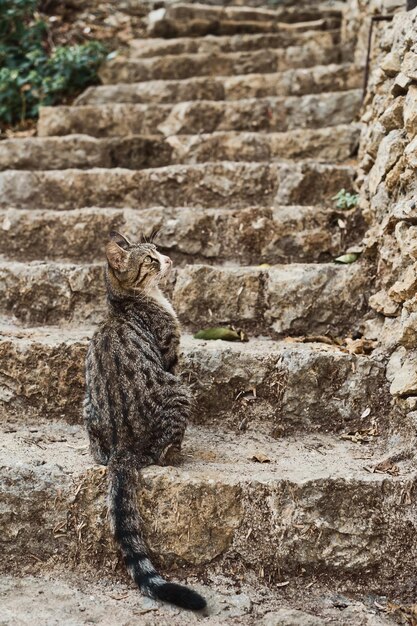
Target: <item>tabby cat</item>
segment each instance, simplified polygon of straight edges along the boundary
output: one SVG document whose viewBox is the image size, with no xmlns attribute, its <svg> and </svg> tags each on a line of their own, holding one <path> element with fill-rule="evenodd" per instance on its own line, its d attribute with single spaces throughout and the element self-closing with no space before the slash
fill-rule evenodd
<svg viewBox="0 0 417 626">
<path fill-rule="evenodd" d="M 178 357 L 180 329 L 174 310 L 160 290 L 158 283 L 171 267 L 171 260 L 158 252 L 152 238 L 137 244 L 130 243 L 127 238 L 112 230 L 106 247 L 107 265 L 105 277 L 108 297 L 108 315 L 91 340 L 86 359 L 86 395 L 84 405 L 84 417 L 90 440 L 90 447 L 95 461 L 108 467 L 109 492 L 108 499 L 111 525 L 114 536 L 121 549 L 127 569 L 143 593 L 151 597 L 169 602 L 186 609 L 201 610 L 207 605 L 205 599 L 189 588 L 165 581 L 157 572 L 150 560 L 142 534 L 141 521 L 136 504 L 139 471 L 148 465 L 166 463 L 179 453 L 190 409 L 189 391 L 175 374 Z"/>
</svg>

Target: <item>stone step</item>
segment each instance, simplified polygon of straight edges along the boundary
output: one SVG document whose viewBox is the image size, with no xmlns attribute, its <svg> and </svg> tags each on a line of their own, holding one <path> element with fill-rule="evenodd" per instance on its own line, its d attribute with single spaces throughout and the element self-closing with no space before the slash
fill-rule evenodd
<svg viewBox="0 0 417 626">
<path fill-rule="evenodd" d="M 28 571 L 36 570 L 36 566 L 29 566 L 22 577 L 18 570 L 14 576 L 7 574 L 0 576 L 0 588 L 2 596 L 2 612 L 4 624 L 27 624 L 27 615 L 39 626 L 50 626 L 58 623 L 67 626 L 89 626 L 93 624 L 100 626 L 129 625 L 135 617 L 136 623 L 150 626 L 195 626 L 198 618 L 190 612 L 180 611 L 174 607 L 154 601 L 141 595 L 126 579 L 120 569 L 115 574 L 108 571 L 95 572 L 93 567 L 88 572 L 59 571 L 56 567 L 51 575 L 49 571 L 28 575 Z M 335 587 L 325 590 L 315 588 L 314 594 L 299 590 L 296 600 L 285 598 L 282 589 L 273 590 L 262 581 L 255 585 L 228 580 L 227 589 L 221 577 L 210 576 L 206 573 L 204 584 L 189 575 L 186 582 L 204 596 L 208 602 L 208 615 L 203 622 L 210 626 L 251 626 L 255 623 L 264 626 L 275 624 L 314 626 L 357 626 L 362 623 L 371 626 L 395 626 L 394 622 L 376 614 L 374 608 L 365 604 L 366 598 L 350 597 L 346 607 L 336 607 Z M 176 580 L 185 579 L 177 570 L 173 576 Z M 268 609 L 265 613 L 264 597 L 268 597 Z"/>
<path fill-rule="evenodd" d="M 0 170 L 15 169 L 43 170 L 76 168 L 87 169 L 95 167 L 108 168 L 120 167 L 131 169 L 153 168 L 175 164 L 189 164 L 219 161 L 276 161 L 284 159 L 313 159 L 324 162 L 342 162 L 350 159 L 356 154 L 360 135 L 360 124 L 349 124 L 320 129 L 302 129 L 281 133 L 235 132 L 217 132 L 209 134 L 171 136 L 167 137 L 135 135 L 127 137 L 95 138 L 88 135 L 67 135 L 55 137 L 35 137 L 4 140 L 0 142 Z"/>
<path fill-rule="evenodd" d="M 121 136 L 136 134 L 154 134 L 159 133 L 165 136 L 187 134 L 211 133 L 217 131 L 283 132 L 303 128 L 316 128 L 350 123 L 360 111 L 362 90 L 349 90 L 349 91 L 307 95 L 299 97 L 253 98 L 234 101 L 195 101 L 178 103 L 174 105 L 126 104 L 45 107 L 41 109 L 38 125 L 38 135 L 43 136 L 55 136 L 80 133 L 98 137 Z"/>
<path fill-rule="evenodd" d="M 137 59 L 119 55 L 103 64 L 99 72 L 100 79 L 105 84 L 141 82 L 158 79 L 184 79 L 201 76 L 230 76 L 261 73 L 279 72 L 294 68 L 311 67 L 315 65 L 341 62 L 341 52 L 339 47 L 332 42 L 331 38 L 327 45 L 313 41 L 308 41 L 302 46 L 291 46 L 284 48 L 268 48 L 245 52 L 178 54 L 159 56 Z"/>
<path fill-rule="evenodd" d="M 249 35 L 215 36 L 210 35 L 198 38 L 186 37 L 167 40 L 162 38 L 156 39 L 133 39 L 128 42 L 130 58 L 147 58 L 157 56 L 188 54 L 208 54 L 255 51 L 261 49 L 268 49 L 287 48 L 291 46 L 301 46 L 307 43 L 314 42 L 318 45 L 326 47 L 340 43 L 340 30 L 328 31 L 315 30 L 312 22 L 313 29 L 305 31 L 288 24 L 282 24 L 280 32 Z M 322 26 L 322 20 L 315 24 Z"/>
<path fill-rule="evenodd" d="M 276 336 L 315 334 L 343 334 L 356 329 L 367 306 L 365 285 L 369 286 L 370 279 L 365 264 L 359 261 L 352 265 L 344 266 L 333 264 L 298 264 L 276 265 L 268 268 L 249 266 L 226 266 L 190 265 L 173 271 L 167 288 L 178 316 L 185 328 L 196 330 L 210 326 L 233 324 L 247 330 L 253 335 L 269 334 Z M 26 324 L 45 324 L 95 322 L 101 320 L 105 307 L 103 267 L 100 263 L 79 265 L 53 262 L 22 263 L 4 260 L 0 264 L 0 314 L 11 314 Z"/>
<path fill-rule="evenodd" d="M 300 7 L 300 0 L 280 0 L 274 4 L 265 0 L 206 0 L 203 4 L 207 6 L 228 7 L 260 8 L 262 9 Z M 310 0 L 309 7 L 320 5 L 321 8 L 338 8 L 342 10 L 348 0 Z M 181 0 L 160 0 L 159 4 L 161 8 L 176 4 Z M 186 0 L 185 2 L 181 1 L 180 4 L 202 5 L 201 0 Z M 148 6 L 152 5 L 152 0 L 144 0 L 144 4 Z M 288 26 L 298 26 L 297 22 L 295 23 L 289 23 Z M 130 0 L 126 1 L 129 5 Z"/>
<path fill-rule="evenodd" d="M 153 16 L 150 16 L 149 22 L 153 22 L 161 15 L 164 19 L 183 20 L 192 19 L 201 20 L 227 20 L 247 22 L 253 22 L 258 21 L 262 23 L 266 21 L 276 22 L 280 21 L 285 23 L 292 24 L 299 22 L 306 22 L 313 20 L 322 19 L 329 16 L 342 18 L 342 13 L 340 8 L 332 8 L 327 5 L 303 7 L 299 5 L 290 7 L 276 7 L 272 8 L 264 7 L 259 8 L 242 6 L 213 6 L 203 3 L 187 3 L 177 2 L 163 8 L 163 10 L 156 9 Z"/>
<path fill-rule="evenodd" d="M 279 32 L 283 29 L 288 30 L 287 24 L 293 24 L 295 29 L 309 30 L 309 22 L 320 22 L 320 28 L 329 29 L 340 27 L 341 11 L 327 6 L 303 7 L 286 7 L 273 9 L 242 7 L 214 7 L 207 5 L 197 4 L 191 5 L 178 3 L 164 8 L 158 9 L 148 14 L 148 36 L 170 38 L 177 37 L 215 35 L 219 36 L 227 35 Z"/>
<path fill-rule="evenodd" d="M 235 433 L 260 432 L 279 438 L 301 433 L 339 433 L 370 427 L 370 420 L 377 419 L 380 434 L 386 433 L 392 423 L 388 382 L 385 375 L 385 365 L 382 358 L 351 354 L 334 346 L 321 343 L 305 343 L 251 338 L 248 343 L 198 340 L 184 334 L 181 341 L 181 358 L 180 369 L 183 377 L 191 387 L 194 397 L 192 423 Z M 0 404 L 3 414 L 10 419 L 30 425 L 43 415 L 70 423 L 82 423 L 82 403 L 84 392 L 84 364 L 88 341 L 93 332 L 92 328 L 79 326 L 75 329 L 53 327 L 23 328 L 4 320 L 0 325 L 0 377 L 1 385 Z M 397 439 L 400 428 L 396 425 Z"/>
<path fill-rule="evenodd" d="M 341 91 L 361 88 L 363 81 L 363 69 L 349 64 L 332 64 L 322 66 L 318 65 L 310 68 L 288 70 L 284 72 L 259 74 L 250 74 L 228 77 L 200 77 L 183 80 L 158 80 L 139 83 L 120 83 L 113 85 L 92 86 L 86 89 L 76 100 L 76 105 L 127 103 L 138 104 L 143 103 L 162 104 L 198 100 L 237 100 L 249 98 L 296 96 L 333 91 Z"/>
<path fill-rule="evenodd" d="M 273 4 L 267 0 L 206 0 L 203 4 L 207 6 L 233 7 L 258 8 L 266 9 L 281 8 L 300 7 L 300 0 L 279 0 L 277 3 Z M 322 8 L 338 8 L 342 10 L 348 0 L 309 0 L 309 8 L 319 5 Z M 159 5 L 162 7 L 167 7 L 174 4 L 177 4 L 180 0 L 160 0 Z M 184 2 L 181 0 L 180 4 L 192 4 L 202 5 L 201 0 L 187 0 Z M 145 0 L 145 4 L 148 5 L 152 4 L 152 0 Z M 290 23 L 289 26 L 297 26 L 297 23 L 294 24 Z M 127 0 L 128 4 L 131 0 Z"/>
<path fill-rule="evenodd" d="M 291 580 L 299 575 L 335 577 L 350 589 L 368 593 L 385 592 L 388 584 L 391 593 L 397 593 L 415 570 L 416 551 L 413 539 L 416 533 L 415 504 L 410 495 L 415 487 L 415 474 L 406 462 L 398 462 L 400 475 L 396 477 L 367 471 L 364 466 L 374 465 L 379 458 L 370 451 L 365 463 L 356 444 L 343 442 L 328 436 L 307 436 L 291 441 L 277 441 L 261 435 L 240 438 L 199 428 L 188 430 L 184 446 L 185 461 L 180 467 L 150 467 L 143 470 L 138 502 L 147 541 L 160 566 L 171 571 L 182 567 L 185 572 L 202 571 L 218 566 L 224 576 L 236 573 L 236 565 L 262 579 L 266 574 L 271 582 Z M 49 421 L 31 433 L 25 428 L 2 433 L 2 452 L 0 462 L 3 488 L 2 531 L 5 558 L 20 571 L 37 559 L 44 569 L 58 563 L 69 571 L 75 566 L 78 572 L 94 568 L 108 575 L 118 561 L 106 518 L 106 478 L 103 466 L 93 466 L 82 430 Z M 266 463 L 255 462 L 262 455 L 270 460 Z M 40 520 L 33 532 L 34 520 Z"/>
<path fill-rule="evenodd" d="M 91 208 L 65 211 L 11 209 L 0 210 L 0 248 L 6 252 L 8 258 L 24 262 L 35 260 L 63 260 L 80 263 L 103 260 L 103 245 L 112 229 L 123 232 L 133 240 L 138 240 L 141 233 L 149 234 L 158 229 L 158 248 L 173 259 L 176 266 L 189 263 L 191 254 L 193 262 L 210 263 L 238 262 L 247 265 L 289 263 L 296 261 L 309 262 L 329 261 L 340 255 L 351 245 L 359 240 L 366 227 L 360 212 L 305 206 L 279 206 L 275 208 L 250 207 L 241 210 L 156 207 L 144 210 Z"/>
<path fill-rule="evenodd" d="M 276 206 L 286 204 L 316 205 L 334 205 L 332 198 L 341 188 L 352 190 L 354 171 L 352 167 L 289 161 L 272 164 L 224 162 L 185 166 L 179 165 L 136 171 L 117 168 L 111 169 L 98 168 L 86 171 L 75 169 L 31 172 L 26 170 L 11 170 L 0 173 L 0 209 L 23 208 L 62 210 L 89 207 L 137 208 L 186 206 L 235 209 L 256 206 Z"/>
</svg>

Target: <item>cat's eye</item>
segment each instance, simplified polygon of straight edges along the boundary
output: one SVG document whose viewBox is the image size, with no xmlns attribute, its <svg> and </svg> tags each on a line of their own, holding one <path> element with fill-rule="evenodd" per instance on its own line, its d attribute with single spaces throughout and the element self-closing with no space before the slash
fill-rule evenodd
<svg viewBox="0 0 417 626">
<path fill-rule="evenodd" d="M 153 258 L 149 255 L 147 255 L 144 259 L 143 263 L 149 264 L 153 262 Z"/>
</svg>

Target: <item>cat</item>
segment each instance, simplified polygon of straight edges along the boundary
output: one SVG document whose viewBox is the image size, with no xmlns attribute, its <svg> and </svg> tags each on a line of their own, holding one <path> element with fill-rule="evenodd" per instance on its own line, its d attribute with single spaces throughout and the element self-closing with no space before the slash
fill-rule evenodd
<svg viewBox="0 0 417 626">
<path fill-rule="evenodd" d="M 136 504 L 139 471 L 150 464 L 164 464 L 178 457 L 191 407 L 188 389 L 175 374 L 178 360 L 180 329 L 174 310 L 159 288 L 160 279 L 171 269 L 172 259 L 159 253 L 151 238 L 135 244 L 119 233 L 112 231 L 106 247 L 107 264 L 105 278 L 108 300 L 108 315 L 91 339 L 86 360 L 86 394 L 84 404 L 84 418 L 90 441 L 90 449 L 96 462 L 107 465 L 109 487 L 108 502 L 111 527 L 116 541 L 119 545 L 128 571 L 143 593 L 153 598 L 169 602 L 186 609 L 201 610 L 206 607 L 206 600 L 193 590 L 178 584 L 168 582 L 159 575 L 151 562 L 142 534 L 141 521 Z"/>
</svg>

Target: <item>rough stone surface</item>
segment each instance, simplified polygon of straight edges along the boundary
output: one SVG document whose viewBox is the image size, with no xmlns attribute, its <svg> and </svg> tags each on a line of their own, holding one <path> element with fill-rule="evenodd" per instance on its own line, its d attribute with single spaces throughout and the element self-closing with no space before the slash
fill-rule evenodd
<svg viewBox="0 0 417 626">
<path fill-rule="evenodd" d="M 339 49 L 331 40 L 326 44 L 312 40 L 301 46 L 289 46 L 281 49 L 267 48 L 254 51 L 240 52 L 219 53 L 175 54 L 138 59 L 119 56 L 104 65 L 100 72 L 100 78 L 104 84 L 113 84 L 118 81 L 126 83 L 160 79 L 184 79 L 194 76 L 215 76 L 221 74 L 225 76 L 243 74 L 270 72 L 278 72 L 293 68 L 308 67 L 328 62 L 335 63 L 340 61 Z"/>
<path fill-rule="evenodd" d="M 333 264 L 294 264 L 263 267 L 216 267 L 196 264 L 177 269 L 169 279 L 168 291 L 172 293 L 172 301 L 179 318 L 186 328 L 199 329 L 204 325 L 234 324 L 253 331 L 257 335 L 265 333 L 277 336 L 305 333 L 309 334 L 344 333 L 356 328 L 366 306 L 366 298 L 363 293 L 364 285 L 369 282 L 366 266 L 358 263 L 352 267 Z M 78 324 L 80 320 L 96 322 L 102 318 L 105 307 L 103 269 L 101 264 L 76 265 L 52 262 L 48 263 L 36 262 L 29 264 L 14 262 L 3 262 L 0 271 L 1 314 L 11 314 L 26 324 L 53 324 L 62 321 Z"/>
<path fill-rule="evenodd" d="M 153 5 L 122 0 L 109 18 L 113 25 L 126 10 L 137 17 L 139 37 L 147 14 L 148 32 L 165 39 L 130 46 L 106 61 L 100 73 L 118 84 L 91 88 L 71 107 L 43 110 L 37 138 L 0 143 L 1 270 L 0 407 L 2 422 L 0 442 L 2 561 L 2 620 L 28 613 L 32 623 L 60 624 L 107 623 L 189 624 L 202 619 L 156 605 L 117 581 L 125 577 L 107 525 L 105 468 L 92 466 L 81 422 L 85 350 L 95 324 L 103 316 L 102 250 L 107 228 L 121 228 L 134 237 L 162 225 L 161 246 L 179 265 L 166 284 L 183 324 L 191 330 L 232 322 L 249 333 L 248 343 L 205 342 L 184 336 L 180 374 L 190 385 L 196 403 L 180 467 L 147 467 L 138 486 L 138 504 L 154 560 L 169 577 L 210 588 L 208 624 L 313 624 L 374 625 L 406 620 L 413 609 L 402 604 L 414 600 L 416 509 L 415 489 L 417 290 L 415 56 L 416 11 L 374 24 L 368 87 L 362 109 L 362 65 L 365 59 L 370 16 L 404 9 L 400 0 L 355 0 L 302 4 L 287 0 L 274 7 L 213 6 L 165 2 Z M 332 263 L 333 257 L 349 252 L 362 254 L 351 266 Z M 102 15 L 102 0 L 86 0 L 83 11 Z M 342 203 L 359 190 L 360 206 L 345 210 Z M 354 161 L 359 127 L 361 131 L 358 177 Z M 126 19 L 126 40 L 132 39 L 132 20 Z M 363 242 L 364 217 L 369 229 Z"/>
<path fill-rule="evenodd" d="M 141 83 L 110 85 L 90 87 L 77 98 L 76 104 L 81 105 L 120 103 L 138 104 L 143 103 L 161 103 L 202 100 L 239 100 L 244 98 L 288 96 L 300 96 L 308 94 L 355 89 L 361 87 L 362 77 L 360 69 L 350 64 L 336 65 L 331 64 L 304 69 L 296 69 L 277 73 L 251 74 L 227 77 L 200 77 L 181 80 L 158 80 Z"/>
<path fill-rule="evenodd" d="M 403 580 L 414 567 L 415 557 L 412 540 L 415 529 L 415 504 L 407 498 L 414 484 L 414 474 L 408 462 L 400 462 L 401 475 L 388 481 L 382 474 L 366 472 L 362 460 L 355 458 L 356 446 L 325 436 L 305 437 L 295 442 L 278 442 L 262 435 L 239 438 L 201 429 L 197 433 L 190 429 L 184 447 L 184 464 L 179 468 L 150 467 L 143 471 L 142 487 L 138 489 L 138 501 L 148 542 L 163 567 L 179 568 L 183 565 L 221 564 L 224 573 L 233 568 L 236 560 L 250 570 L 259 572 L 260 567 L 272 578 L 298 575 L 303 567 L 306 575 L 324 570 L 360 580 L 364 568 L 370 572 L 362 582 L 368 591 L 378 591 L 377 575 L 386 582 Z M 74 427 L 65 427 L 49 422 L 47 426 L 39 423 L 38 432 L 26 434 L 18 427 L 2 436 L 1 466 L 4 485 L 2 516 L 2 529 L 9 570 L 19 568 L 35 556 L 45 563 L 73 560 L 86 566 L 108 568 L 115 560 L 115 551 L 110 539 L 105 517 L 105 469 L 99 466 L 91 467 L 85 436 Z M 29 490 L 37 495 L 38 508 L 27 496 Z M 252 460 L 261 454 L 270 459 L 268 464 Z M 40 531 L 35 534 L 31 531 L 35 519 Z M 18 519 L 11 513 L 16 505 L 19 509 Z M 377 462 L 377 453 L 369 462 Z M 22 435 L 26 444 L 22 450 Z M 167 521 L 156 525 L 155 520 Z"/>
<path fill-rule="evenodd" d="M 280 32 L 284 23 L 284 29 L 289 29 L 285 22 L 302 24 L 301 29 L 309 29 L 309 22 L 322 20 L 322 27 L 335 28 L 340 22 L 340 12 L 335 9 L 324 7 L 314 7 L 310 9 L 302 7 L 284 7 L 276 9 L 249 9 L 245 7 L 213 7 L 205 5 L 196 5 L 178 4 L 151 12 L 148 17 L 148 35 L 159 37 L 205 36 L 209 34 L 222 35 L 230 35 L 240 33 Z"/>
<path fill-rule="evenodd" d="M 25 208 L 62 210 L 87 207 L 149 208 L 153 206 L 182 206 L 216 208 L 243 208 L 251 206 L 275 206 L 285 204 L 311 204 L 328 201 L 343 187 L 348 189 L 352 187 L 353 172 L 351 167 L 322 164 L 281 162 L 273 164 L 261 164 L 226 162 L 189 166 L 171 166 L 163 168 L 135 171 L 118 168 L 108 169 L 98 168 L 85 171 L 74 169 L 59 171 L 38 172 L 10 170 L 0 173 L 0 208 Z"/>
<path fill-rule="evenodd" d="M 360 265 L 346 268 L 331 264 L 313 265 L 309 266 L 292 264 L 284 266 L 276 266 L 266 270 L 254 268 L 223 269 L 194 265 L 178 273 L 172 297 L 174 306 L 184 325 L 197 329 L 203 324 L 216 324 L 232 323 L 252 329 L 258 334 L 263 330 L 278 335 L 308 333 L 345 332 L 354 328 L 366 305 L 363 293 L 364 286 L 369 280 L 366 269 Z M 202 298 L 201 285 L 205 286 Z"/>
<path fill-rule="evenodd" d="M 302 31 L 290 25 L 285 28 L 284 24 L 280 32 L 250 35 L 214 36 L 209 35 L 203 38 L 177 38 L 169 40 L 163 39 L 134 39 L 129 42 L 130 47 L 129 58 L 143 58 L 168 55 L 193 54 L 201 53 L 206 54 L 255 51 L 261 49 L 267 49 L 286 48 L 290 46 L 301 46 L 305 43 L 314 44 L 326 47 L 338 43 L 341 31 L 316 31 L 312 30 Z"/>
<path fill-rule="evenodd" d="M 343 253 L 347 246 L 356 242 L 364 229 L 364 223 L 357 209 L 351 211 L 289 205 L 274 208 L 252 207 L 237 210 L 157 207 L 142 210 L 94 208 L 63 211 L 14 209 L 0 210 L 0 247 L 7 252 L 8 258 L 21 261 L 40 260 L 66 260 L 74 262 L 102 261 L 103 255 L 103 242 L 111 230 L 120 230 L 134 240 L 159 228 L 158 246 L 170 255 L 176 266 L 189 263 L 191 253 L 195 261 L 210 264 L 222 262 L 238 262 L 248 265 L 287 263 L 298 261 L 306 262 L 329 261 Z"/>
<path fill-rule="evenodd" d="M 396 398 L 416 395 L 415 364 L 414 352 L 417 326 L 415 265 L 417 246 L 415 219 L 416 176 L 417 93 L 414 72 L 416 48 L 417 9 L 396 15 L 392 24 L 381 31 L 373 44 L 379 55 L 384 72 L 371 74 L 370 86 L 363 117 L 363 130 L 360 148 L 361 170 L 359 179 L 361 183 L 361 202 L 369 227 L 365 240 L 368 247 L 369 255 L 374 257 L 376 270 L 375 292 L 370 299 L 370 305 L 380 316 L 383 323 L 380 338 L 389 350 L 393 352 L 388 369 L 391 391 Z"/>
<path fill-rule="evenodd" d="M 345 161 L 352 157 L 357 149 L 360 131 L 359 126 L 349 125 L 341 125 L 333 127 L 314 130 L 304 129 L 280 133 L 238 132 L 220 132 L 209 134 L 167 136 L 135 136 L 124 138 L 98 139 L 83 135 L 68 135 L 61 137 L 42 137 L 14 140 L 7 140 L 0 142 L 0 170 L 13 169 L 25 169 L 40 170 L 73 168 L 86 169 L 94 167 L 108 168 L 117 167 L 134 169 L 151 168 L 175 164 L 199 163 L 209 161 L 275 161 L 285 158 L 301 159 L 314 158 L 318 161 Z"/>
<path fill-rule="evenodd" d="M 279 437 L 296 432 L 337 432 L 368 426 L 371 418 L 378 417 L 382 430 L 391 411 L 384 365 L 378 358 L 350 355 L 338 348 L 322 344 L 308 344 L 284 341 L 273 344 L 265 340 L 252 340 L 248 343 L 237 344 L 218 341 L 205 342 L 185 337 L 183 341 L 181 369 L 184 377 L 192 386 L 195 399 L 193 423 L 231 429 L 237 432 L 259 431 Z M 88 339 L 92 333 L 92 329 L 60 331 L 56 328 L 16 329 L 3 325 L 1 329 L 1 360 L 8 365 L 1 372 L 1 407 L 6 413 L 19 419 L 35 419 L 39 414 L 80 424 L 84 384 L 83 363 Z M 319 383 L 324 379 L 328 382 L 324 388 Z M 367 408 L 371 408 L 371 417 L 365 414 Z"/>
<path fill-rule="evenodd" d="M 69 107 L 45 107 L 41 108 L 38 131 L 41 136 L 83 133 L 98 137 L 138 134 L 161 134 L 165 136 L 181 134 L 194 134 L 221 131 L 263 131 L 282 132 L 302 128 L 319 128 L 329 124 L 333 126 L 351 122 L 359 110 L 361 99 L 361 92 L 357 90 L 296 97 L 261 98 L 232 101 L 211 101 L 183 102 L 175 105 L 135 104 L 123 104 Z"/>
<path fill-rule="evenodd" d="M 2 617 L 5 624 L 9 625 L 29 626 L 35 619 L 37 626 L 48 626 L 62 624 L 66 626 L 82 626 L 93 623 L 99 626 L 114 626 L 115 622 L 127 626 L 137 623 L 149 626 L 187 626 L 201 623 L 201 617 L 190 612 L 185 612 L 167 605 L 161 606 L 149 599 L 143 597 L 130 585 L 101 576 L 100 580 L 92 580 L 90 576 L 75 576 L 55 569 L 45 574 L 22 578 L 7 576 L 0 577 L 0 587 L 2 598 Z M 298 591 L 297 598 L 291 599 L 283 598 L 285 591 L 275 597 L 265 585 L 252 586 L 245 584 L 235 588 L 219 576 L 210 578 L 204 586 L 192 579 L 190 583 L 207 598 L 209 606 L 203 622 L 211 626 L 243 624 L 249 626 L 261 623 L 265 626 L 280 625 L 295 626 L 328 623 L 344 626 L 385 626 L 395 623 L 387 618 L 376 615 L 376 609 L 355 600 L 345 600 L 345 606 L 339 608 L 332 603 L 332 594 L 324 589 L 318 597 L 311 594 L 302 594 L 302 588 Z M 302 608 L 294 609 L 289 606 L 293 603 Z"/>
<path fill-rule="evenodd" d="M 30 325 L 40 323 L 55 323 L 61 320 L 70 320 L 77 324 L 80 320 L 89 321 L 95 321 L 102 316 L 105 296 L 103 266 L 98 264 L 72 265 L 68 264 L 36 262 L 31 264 L 23 263 L 7 263 L 3 262 L 0 268 L 0 290 L 2 301 L 2 312 L 11 314 L 21 321 Z"/>
</svg>

